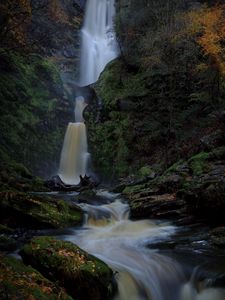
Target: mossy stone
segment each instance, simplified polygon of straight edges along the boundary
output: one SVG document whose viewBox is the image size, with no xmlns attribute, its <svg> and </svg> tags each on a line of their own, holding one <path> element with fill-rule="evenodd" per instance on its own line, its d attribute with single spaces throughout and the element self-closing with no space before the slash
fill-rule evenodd
<svg viewBox="0 0 225 300">
<path fill-rule="evenodd" d="M 31 240 L 30 244 L 24 246 L 21 252 L 21 256 L 26 264 L 30 264 L 37 269 L 47 277 L 53 280 L 58 280 L 60 285 L 66 288 L 68 293 L 80 300 L 84 299 L 95 300 L 105 300 L 112 297 L 114 289 L 114 279 L 112 270 L 103 262 L 97 258 L 89 254 L 70 242 L 67 242 L 55 239 L 51 237 L 38 237 Z"/>
<path fill-rule="evenodd" d="M 73 204 L 69 202 L 62 200 L 44 196 L 37 195 L 11 191 L 4 192 L 0 192 L 0 215 L 2 219 L 6 222 L 10 222 L 11 226 L 16 227 L 21 226 L 21 227 L 38 229 L 41 228 L 62 228 L 70 226 L 81 225 L 83 218 L 83 214 L 80 208 Z"/>
<path fill-rule="evenodd" d="M 64 290 L 51 282 L 42 276 L 41 274 L 31 267 L 28 267 L 22 264 L 22 262 L 15 259 L 11 257 L 0 256 L 0 294 L 1 300 L 8 300 L 10 299 L 23 300 L 73 300 L 73 298 L 66 294 Z"/>
</svg>

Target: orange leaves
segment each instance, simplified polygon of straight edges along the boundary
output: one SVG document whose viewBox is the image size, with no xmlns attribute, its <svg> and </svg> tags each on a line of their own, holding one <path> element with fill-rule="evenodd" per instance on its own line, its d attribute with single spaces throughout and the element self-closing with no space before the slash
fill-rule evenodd
<svg viewBox="0 0 225 300">
<path fill-rule="evenodd" d="M 202 49 L 204 54 L 210 58 L 211 58 L 212 66 L 217 68 L 220 72 L 225 74 L 224 52 L 225 50 L 224 44 L 225 38 L 225 5 L 218 5 L 210 8 L 206 7 L 190 12 L 188 15 L 190 26 L 190 33 L 196 36 L 196 42 L 200 45 Z"/>
<path fill-rule="evenodd" d="M 49 12 L 51 19 L 58 23 L 69 24 L 68 16 L 67 16 L 62 7 L 59 1 L 60 0 L 50 0 L 49 3 Z"/>
<path fill-rule="evenodd" d="M 31 19 L 31 8 L 30 1 L 28 0 L 9 0 L 4 2 L 4 4 L 0 4 L 0 8 L 1 14 L 4 16 L 3 21 L 3 25 L 1 22 L 0 26 L 4 29 L 1 31 L 2 39 L 9 40 L 13 41 L 15 45 L 20 45 L 25 46 L 26 44 L 27 27 Z"/>
<path fill-rule="evenodd" d="M 74 257 L 75 255 L 76 254 L 72 251 L 68 251 L 67 249 L 62 249 L 58 251 L 58 255 L 60 256 L 69 257 Z"/>
</svg>

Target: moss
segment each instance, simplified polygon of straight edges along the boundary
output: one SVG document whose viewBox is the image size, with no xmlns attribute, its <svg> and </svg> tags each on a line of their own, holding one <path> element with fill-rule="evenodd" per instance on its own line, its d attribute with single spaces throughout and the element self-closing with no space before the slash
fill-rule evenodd
<svg viewBox="0 0 225 300">
<path fill-rule="evenodd" d="M 0 294 L 2 300 L 11 299 L 21 299 L 26 300 L 30 299 L 43 300 L 72 300 L 72 297 L 68 296 L 63 289 L 55 285 L 51 282 L 45 278 L 38 272 L 31 267 L 27 267 L 17 260 L 13 258 L 0 256 Z"/>
<path fill-rule="evenodd" d="M 2 218 L 6 222 L 12 223 L 12 226 L 23 226 L 27 228 L 62 228 L 70 226 L 80 225 L 82 223 L 83 215 L 81 210 L 76 206 L 62 200 L 59 200 L 48 197 L 8 191 L 9 192 L 0 192 L 0 207 L 1 209 L 0 214 Z"/>
<path fill-rule="evenodd" d="M 166 174 L 172 173 L 177 171 L 177 169 L 180 165 L 184 163 L 184 161 L 183 160 L 179 160 L 179 161 L 175 163 L 166 170 L 165 173 Z"/>
<path fill-rule="evenodd" d="M 210 159 L 224 159 L 225 153 L 225 147 L 223 146 L 224 147 L 219 147 L 210 152 Z"/>
<path fill-rule="evenodd" d="M 36 192 L 45 191 L 49 190 L 45 187 L 43 179 L 34 176 L 33 177 L 31 173 L 23 164 L 12 161 L 8 163 L 5 163 L 1 162 L 0 165 L 0 182 L 2 183 L 0 189 L 2 191 L 12 190 L 25 192 L 29 191 Z"/>
<path fill-rule="evenodd" d="M 68 290 L 71 295 L 77 296 L 78 299 L 104 299 L 108 299 L 112 295 L 113 285 L 112 281 L 113 279 L 113 274 L 106 264 L 93 256 L 90 255 L 72 243 L 58 240 L 51 237 L 39 237 L 31 240 L 30 244 L 25 245 L 21 252 L 21 254 L 25 262 L 30 264 L 40 270 L 44 274 L 52 279 L 58 279 L 60 284 L 64 286 Z"/>
<path fill-rule="evenodd" d="M 59 156 L 65 128 L 64 119 L 68 118 L 58 110 L 62 106 L 63 90 L 58 71 L 54 64 L 48 59 L 35 55 L 24 56 L 19 53 L 12 51 L 6 54 L 8 63 L 5 72 L 1 72 L 0 85 L 0 96 L 1 100 L 0 117 L 0 124 L 1 130 L 0 135 L 1 143 L 0 160 L 10 162 L 13 160 L 25 164 L 33 171 L 40 172 L 46 168 L 46 163 L 49 168 L 53 168 L 57 156 Z M 29 173 L 24 169 L 24 175 Z M 54 120 L 63 120 L 58 122 Z"/>
<path fill-rule="evenodd" d="M 32 178 L 31 172 L 22 164 L 20 163 L 13 163 L 13 165 L 12 165 L 14 170 L 23 177 L 28 178 L 28 179 Z"/>
<path fill-rule="evenodd" d="M 125 195 L 128 194 L 138 193 L 136 192 L 144 191 L 150 187 L 150 185 L 148 184 L 139 184 L 135 185 L 128 186 L 121 192 Z"/>
<path fill-rule="evenodd" d="M 207 168 L 207 161 L 210 157 L 210 153 L 202 152 L 195 155 L 188 160 L 188 162 L 194 175 L 197 176 L 201 175 Z"/>
<path fill-rule="evenodd" d="M 138 175 L 139 176 L 142 178 L 145 178 L 155 173 L 153 169 L 149 166 L 143 166 L 140 170 L 139 168 Z"/>
</svg>

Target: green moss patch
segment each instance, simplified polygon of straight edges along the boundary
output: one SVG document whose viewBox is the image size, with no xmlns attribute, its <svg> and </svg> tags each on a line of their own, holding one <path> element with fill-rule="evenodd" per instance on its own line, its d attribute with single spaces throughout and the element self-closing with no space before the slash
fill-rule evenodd
<svg viewBox="0 0 225 300">
<path fill-rule="evenodd" d="M 6 192 L 0 192 L 0 212 L 1 218 L 6 221 L 6 225 L 8 221 L 12 226 L 16 227 L 20 226 L 28 228 L 62 228 L 70 226 L 81 224 L 82 220 L 82 211 L 76 206 L 67 202 L 49 197 L 34 195 L 23 193 L 8 191 Z"/>
<path fill-rule="evenodd" d="M 12 161 L 9 163 L 5 163 L 1 162 L 0 165 L 0 191 L 12 190 L 25 192 L 29 191 L 36 192 L 44 191 L 48 191 L 49 190 L 45 187 L 43 179 L 33 176 L 29 170 L 23 165 L 23 164 Z"/>
<path fill-rule="evenodd" d="M 51 282 L 45 278 L 38 272 L 31 267 L 26 267 L 19 261 L 13 258 L 6 257 L 0 256 L 0 290 L 1 300 L 15 299 L 32 300 L 72 300 L 72 298 L 66 294 L 64 290 Z"/>
<path fill-rule="evenodd" d="M 91 299 L 95 300 L 100 299 L 104 300 L 109 299 L 112 295 L 114 285 L 113 284 L 113 274 L 106 264 L 93 256 L 90 255 L 72 243 L 63 241 L 56 240 L 51 237 L 39 237 L 31 240 L 30 244 L 25 245 L 21 252 L 21 255 L 25 263 L 30 264 L 41 272 L 46 276 L 52 279 L 59 280 L 60 285 L 64 286 L 70 295 L 78 297 L 77 299 Z"/>
</svg>

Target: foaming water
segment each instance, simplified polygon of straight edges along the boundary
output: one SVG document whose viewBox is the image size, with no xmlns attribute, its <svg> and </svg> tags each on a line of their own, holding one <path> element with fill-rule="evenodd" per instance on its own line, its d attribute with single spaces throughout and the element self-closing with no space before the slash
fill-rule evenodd
<svg viewBox="0 0 225 300">
<path fill-rule="evenodd" d="M 176 227 L 164 222 L 159 222 L 147 220 L 135 221 L 129 220 L 129 206 L 121 200 L 117 194 L 110 193 L 102 190 L 98 191 L 99 196 L 105 196 L 111 203 L 100 205 L 80 204 L 86 212 L 85 224 L 81 230 L 74 230 L 74 235 L 64 236 L 64 239 L 71 241 L 108 264 L 116 273 L 116 279 L 118 283 L 118 293 L 113 300 L 225 300 L 224 289 L 202 288 L 198 293 L 192 282 L 187 283 L 182 267 L 173 259 L 146 247 L 146 245 L 160 241 L 166 241 L 172 234 L 176 232 Z"/>
<path fill-rule="evenodd" d="M 97 81 L 101 72 L 102 72 L 105 67 L 107 63 L 116 58 L 118 54 L 117 45 L 115 34 L 113 26 L 113 19 L 115 15 L 115 4 L 114 0 L 87 0 L 85 12 L 85 18 L 83 27 L 81 31 L 81 54 L 80 77 L 80 86 L 86 86 L 91 84 Z"/>
<path fill-rule="evenodd" d="M 180 300 L 224 300 L 225 298 L 225 293 L 224 289 L 218 288 L 207 288 L 202 290 L 198 292 L 196 290 L 191 283 L 186 283 L 182 288 L 180 298 Z"/>
</svg>

